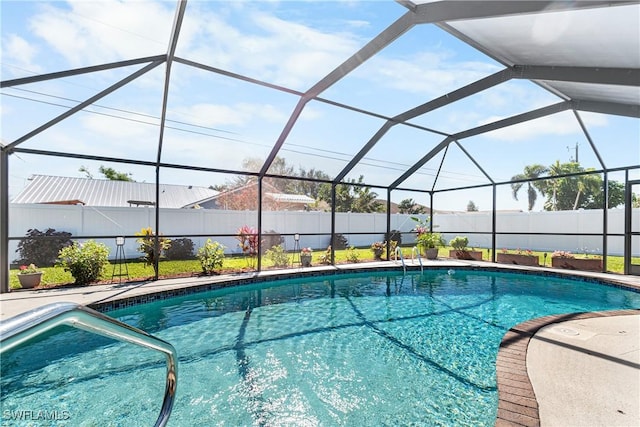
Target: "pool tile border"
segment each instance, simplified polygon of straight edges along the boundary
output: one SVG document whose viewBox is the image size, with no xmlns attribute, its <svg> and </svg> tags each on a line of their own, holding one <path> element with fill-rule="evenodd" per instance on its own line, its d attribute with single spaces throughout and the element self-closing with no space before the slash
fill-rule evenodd
<svg viewBox="0 0 640 427">
<path fill-rule="evenodd" d="M 401 266 L 374 267 L 369 266 L 362 268 L 310 270 L 293 272 L 287 270 L 280 273 L 270 273 L 261 275 L 257 273 L 241 274 L 229 276 L 212 277 L 211 282 L 163 290 L 156 290 L 140 295 L 125 297 L 119 297 L 105 301 L 99 301 L 88 304 L 89 307 L 101 312 L 111 311 L 157 301 L 236 286 L 289 279 L 301 279 L 309 277 L 316 277 L 364 273 L 377 273 L 393 271 L 403 271 Z M 635 287 L 604 278 L 590 277 L 574 275 L 566 272 L 558 272 L 520 269 L 516 270 L 494 266 L 471 266 L 454 267 L 448 266 L 429 266 L 424 269 L 449 271 L 457 269 L 468 271 L 485 271 L 543 276 L 596 283 L 636 292 L 640 292 L 640 288 Z M 420 267 L 408 266 L 405 271 L 412 272 L 420 271 Z"/>
<path fill-rule="evenodd" d="M 640 309 L 630 309 L 600 312 L 587 312 L 547 316 L 523 322 L 509 329 L 502 339 L 496 361 L 496 371 L 499 400 L 495 427 L 518 426 L 540 426 L 539 409 L 533 388 L 529 378 L 526 366 L 527 349 L 531 339 L 539 329 L 552 324 L 567 321 L 594 318 L 640 314 Z"/>
</svg>

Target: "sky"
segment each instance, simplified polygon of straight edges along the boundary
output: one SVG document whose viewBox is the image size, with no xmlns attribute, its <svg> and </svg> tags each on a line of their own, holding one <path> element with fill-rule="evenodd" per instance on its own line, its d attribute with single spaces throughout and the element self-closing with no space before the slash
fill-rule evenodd
<svg viewBox="0 0 640 427">
<path fill-rule="evenodd" d="M 394 1 L 343 1 L 189 1 L 175 56 L 295 91 L 305 92 L 407 11 Z M 162 54 L 166 54 L 177 3 L 170 1 L 108 1 L 46 2 L 1 1 L 1 80 L 5 80 Z M 172 67 L 162 154 L 162 162 L 228 170 L 241 169 L 246 158 L 266 159 L 299 101 L 298 96 L 174 62 Z M 503 66 L 434 25 L 420 25 L 411 30 L 321 94 L 321 98 L 390 117 L 501 70 Z M 160 65 L 97 102 L 19 145 L 23 148 L 150 161 L 156 161 L 165 66 Z M 495 182 L 507 181 L 532 163 L 547 165 L 576 159 L 576 145 L 582 166 L 600 169 L 599 162 L 572 111 L 556 114 L 459 142 Z M 292 167 L 321 170 L 334 177 L 384 124 L 383 119 L 314 100 L 306 105 L 279 153 Z M 144 64 L 2 89 L 0 100 L 1 140 L 6 145 L 142 68 Z M 529 81 L 513 80 L 410 121 L 417 126 L 450 134 L 561 101 L 554 95 Z M 367 184 L 384 186 L 392 182 L 445 138 L 441 134 L 407 126 L 394 126 L 345 178 L 357 179 L 361 174 Z M 32 174 L 82 177 L 82 166 L 98 177 L 101 164 L 132 175 L 136 181 L 155 182 L 154 167 L 16 153 L 9 157 L 10 197 L 19 194 Z M 637 119 L 590 113 L 579 113 L 607 167 L 640 165 L 640 131 Z M 403 188 L 432 189 L 437 169 L 441 171 L 435 189 L 484 184 L 490 182 L 457 144 L 451 144 L 445 157 L 438 155 L 402 184 Z M 482 210 L 492 209 L 491 188 L 437 194 L 435 209 L 464 211 L 470 199 Z M 165 183 L 204 186 L 223 184 L 232 177 L 223 174 L 163 168 L 161 179 Z M 525 191 L 515 200 L 508 185 L 498 187 L 497 209 L 528 209 Z M 394 203 L 408 197 L 429 206 L 428 197 L 420 192 L 398 191 L 391 194 Z M 613 174 L 609 179 L 624 180 L 623 173 Z M 556 29 L 535 28 L 544 35 Z M 542 197 L 533 210 L 542 210 Z"/>
</svg>

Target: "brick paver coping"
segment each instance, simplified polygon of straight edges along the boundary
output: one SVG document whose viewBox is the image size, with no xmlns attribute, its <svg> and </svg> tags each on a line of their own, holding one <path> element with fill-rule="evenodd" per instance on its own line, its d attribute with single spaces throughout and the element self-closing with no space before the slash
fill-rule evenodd
<svg viewBox="0 0 640 427">
<path fill-rule="evenodd" d="M 505 334 L 501 342 L 496 362 L 497 384 L 499 396 L 498 410 L 495 427 L 509 426 L 540 426 L 538 404 L 526 368 L 526 358 L 527 350 L 530 340 L 539 329 L 548 325 L 565 321 L 591 318 L 639 314 L 640 310 L 629 309 L 613 311 L 580 313 L 547 316 L 523 322 L 512 328 Z"/>
</svg>

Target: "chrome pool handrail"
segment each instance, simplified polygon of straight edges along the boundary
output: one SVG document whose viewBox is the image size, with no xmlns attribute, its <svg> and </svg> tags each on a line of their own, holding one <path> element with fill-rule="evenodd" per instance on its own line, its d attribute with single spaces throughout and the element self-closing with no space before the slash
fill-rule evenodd
<svg viewBox="0 0 640 427">
<path fill-rule="evenodd" d="M 34 309 L 4 321 L 0 322 L 0 354 L 13 348 L 37 336 L 58 326 L 66 325 L 111 338 L 115 340 L 126 342 L 158 351 L 165 354 L 167 365 L 166 386 L 161 410 L 154 426 L 159 427 L 166 426 L 174 404 L 177 385 L 177 352 L 171 344 L 147 333 L 89 308 L 76 303 L 62 302 L 47 305 Z"/>
<path fill-rule="evenodd" d="M 396 262 L 397 262 L 398 256 L 399 255 L 403 268 L 403 272 L 406 273 L 406 267 L 402 253 L 401 249 L 398 245 L 395 249 L 394 257 Z"/>
<path fill-rule="evenodd" d="M 412 255 L 411 253 L 412 259 L 412 264 L 414 264 L 414 253 L 417 253 L 417 256 L 419 264 L 421 269 L 421 274 L 423 271 L 423 264 L 421 259 L 419 247 L 415 246 L 412 249 Z"/>
</svg>

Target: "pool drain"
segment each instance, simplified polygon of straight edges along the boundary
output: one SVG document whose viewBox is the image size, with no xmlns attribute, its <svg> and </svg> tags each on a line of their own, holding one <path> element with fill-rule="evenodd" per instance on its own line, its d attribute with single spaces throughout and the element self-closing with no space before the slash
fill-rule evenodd
<svg viewBox="0 0 640 427">
<path fill-rule="evenodd" d="M 580 335 L 580 332 L 574 329 L 566 327 L 558 327 L 553 330 L 561 334 L 569 336 L 575 336 Z"/>
</svg>

